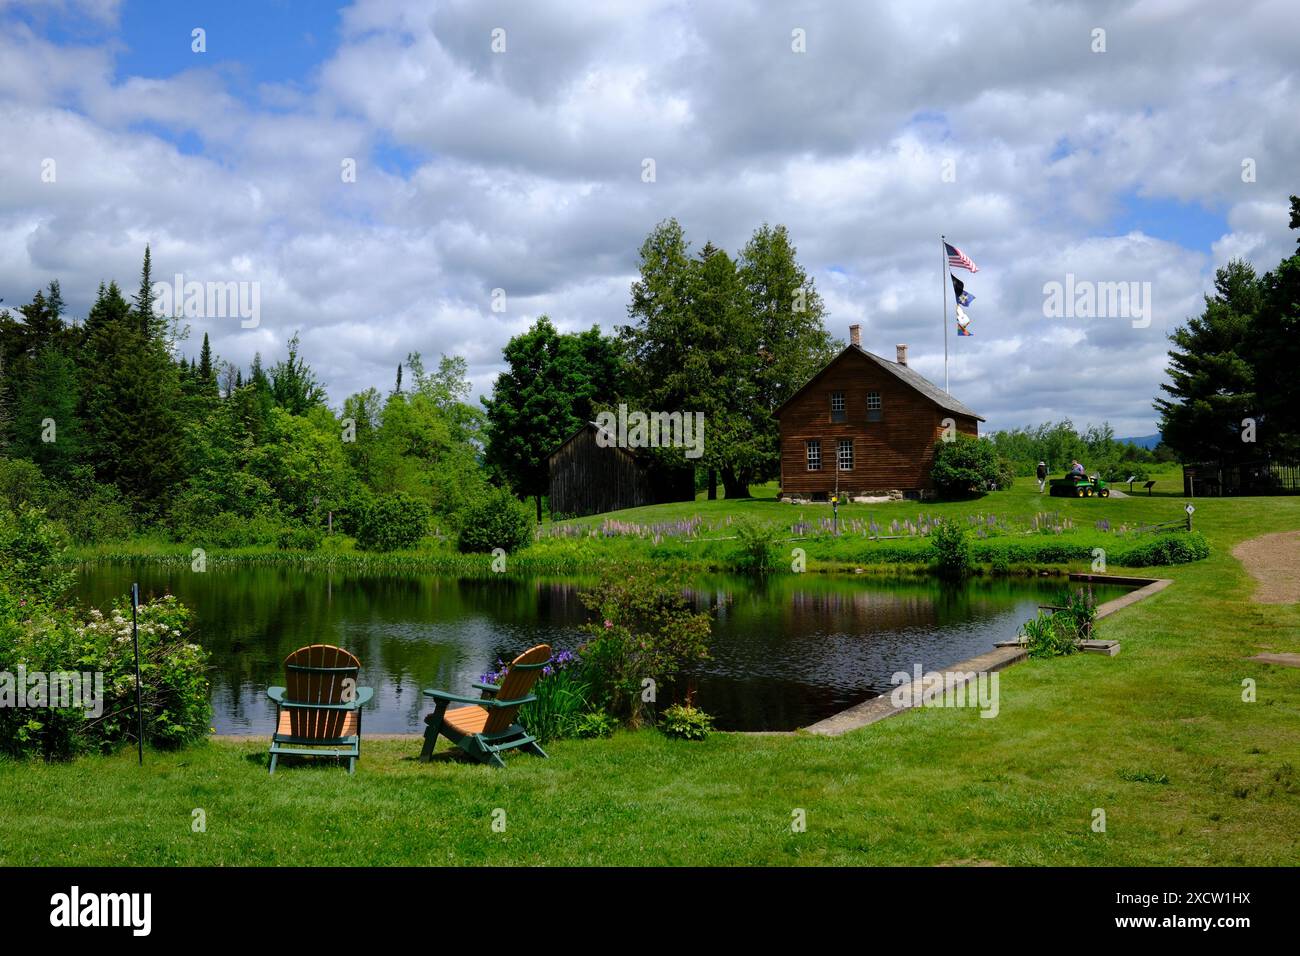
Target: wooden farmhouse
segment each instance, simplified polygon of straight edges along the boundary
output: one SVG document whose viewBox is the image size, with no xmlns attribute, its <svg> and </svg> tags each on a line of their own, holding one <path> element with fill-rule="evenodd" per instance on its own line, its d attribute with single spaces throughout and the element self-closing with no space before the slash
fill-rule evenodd
<svg viewBox="0 0 1300 956">
<path fill-rule="evenodd" d="M 674 468 L 658 464 L 652 456 L 638 449 L 613 446 L 611 435 L 603 446 L 597 439 L 601 432 L 601 426 L 588 421 L 549 455 L 549 507 L 552 515 L 582 516 L 659 503 L 693 500 L 695 495 L 694 469 L 689 466 Z"/>
<path fill-rule="evenodd" d="M 907 366 L 907 346 L 899 345 L 893 362 L 862 349 L 859 325 L 850 326 L 850 344 L 778 409 L 781 461 L 781 497 L 822 500 L 837 491 L 842 500 L 859 496 L 929 497 L 934 491 L 930 475 L 936 441 L 940 439 L 949 419 L 957 432 L 977 437 L 979 423 L 985 419 Z"/>
</svg>

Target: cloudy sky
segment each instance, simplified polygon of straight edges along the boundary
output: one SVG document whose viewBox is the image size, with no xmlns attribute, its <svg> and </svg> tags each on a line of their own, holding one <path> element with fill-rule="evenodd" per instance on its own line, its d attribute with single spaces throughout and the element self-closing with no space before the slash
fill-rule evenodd
<svg viewBox="0 0 1300 956">
<path fill-rule="evenodd" d="M 951 391 L 999 429 L 1071 416 L 1078 425 L 1109 420 L 1122 436 L 1155 431 L 1151 400 L 1163 376 L 1167 333 L 1197 310 L 1217 266 L 1238 255 L 1267 270 L 1292 249 L 1286 196 L 1300 190 L 1300 128 L 1296 108 L 1300 21 L 1291 2 L 1005 3 L 607 2 L 579 7 L 549 0 L 426 2 L 363 0 L 340 5 L 304 0 L 0 0 L 0 296 L 12 307 L 57 277 L 75 316 L 83 316 L 98 282 L 114 278 L 133 293 L 145 244 L 151 243 L 156 276 L 260 283 L 261 324 L 243 329 L 237 316 L 192 319 L 189 354 L 207 331 L 225 359 L 276 358 L 295 329 L 335 401 L 370 384 L 386 390 L 407 351 L 466 356 L 477 391 L 490 390 L 504 342 L 545 312 L 563 329 L 622 324 L 640 242 L 659 219 L 676 216 L 697 248 L 709 239 L 735 253 L 760 222 L 785 223 L 827 304 L 833 334 L 861 322 L 864 347 L 888 357 L 905 341 L 914 367 L 943 384 L 942 233 L 974 259 L 972 337 L 951 340 Z M 1151 283 L 1149 326 L 1121 316 L 1046 318 L 1044 283 L 1078 281 Z M 505 290 L 505 311 L 493 311 L 493 289 Z"/>
</svg>

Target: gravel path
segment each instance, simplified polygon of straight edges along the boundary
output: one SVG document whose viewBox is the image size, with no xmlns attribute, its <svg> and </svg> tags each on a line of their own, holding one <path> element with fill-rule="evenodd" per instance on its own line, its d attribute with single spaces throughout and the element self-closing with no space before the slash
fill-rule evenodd
<svg viewBox="0 0 1300 956">
<path fill-rule="evenodd" d="M 1300 602 L 1300 531 L 1268 534 L 1242 542 L 1233 549 L 1232 553 L 1258 583 L 1253 598 L 1256 603 L 1273 604 L 1287 604 Z"/>
</svg>

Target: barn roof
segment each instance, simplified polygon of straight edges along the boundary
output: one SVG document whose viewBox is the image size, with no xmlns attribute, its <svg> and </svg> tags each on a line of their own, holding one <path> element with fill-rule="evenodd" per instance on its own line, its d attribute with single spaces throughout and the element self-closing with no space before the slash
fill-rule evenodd
<svg viewBox="0 0 1300 956">
<path fill-rule="evenodd" d="M 593 421 L 587 421 L 582 424 L 570 435 L 556 446 L 548 456 L 548 459 L 556 454 L 585 431 L 590 430 L 595 433 L 598 439 L 603 433 L 611 443 L 605 447 L 613 448 L 635 459 L 640 457 L 639 449 L 619 446 L 616 440 L 616 435 L 608 429 Z"/>
<path fill-rule="evenodd" d="M 889 361 L 856 345 L 850 344 L 826 365 L 776 410 L 778 415 L 817 381 L 830 368 L 851 352 L 857 352 L 873 361 L 945 410 L 981 421 L 985 419 L 907 365 Z"/>
</svg>

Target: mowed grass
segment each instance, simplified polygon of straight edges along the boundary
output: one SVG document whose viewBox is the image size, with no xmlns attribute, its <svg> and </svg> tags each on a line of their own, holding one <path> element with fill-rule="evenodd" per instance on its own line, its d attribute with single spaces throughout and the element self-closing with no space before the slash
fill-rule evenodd
<svg viewBox="0 0 1300 956">
<path fill-rule="evenodd" d="M 1242 538 L 1300 528 L 1300 498 L 1197 501 L 1196 524 L 1215 548 L 1208 561 L 1160 570 L 1176 584 L 1102 622 L 1101 636 L 1123 641 L 1118 658 L 1084 655 L 1022 664 L 1000 673 L 1000 714 L 985 720 L 972 710 L 920 709 L 837 738 L 716 734 L 702 744 L 669 741 L 652 731 L 552 744 L 550 761 L 513 755 L 505 772 L 447 760 L 419 764 L 417 740 L 367 740 L 355 777 L 328 762 L 287 766 L 267 776 L 264 739 L 208 743 L 177 753 L 148 753 L 141 769 L 132 751 L 60 765 L 0 763 L 0 865 L 470 864 L 580 865 L 897 864 L 1290 865 L 1300 860 L 1300 671 L 1245 660 L 1261 650 L 1300 652 L 1300 607 L 1252 604 L 1252 582 L 1228 551 Z M 1162 503 L 1158 500 L 1052 501 L 1064 507 L 1143 510 Z M 1028 508 L 1037 494 L 1020 486 L 1002 494 Z M 191 829 L 194 809 L 206 814 L 206 833 Z M 1246 678 L 1256 681 L 1256 701 L 1242 701 Z M 796 810 L 806 814 L 806 832 L 790 828 Z M 1098 810 L 1105 813 L 1105 832 L 1093 830 Z M 504 833 L 491 824 L 504 811 Z"/>
</svg>

